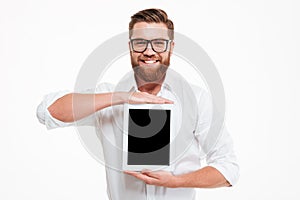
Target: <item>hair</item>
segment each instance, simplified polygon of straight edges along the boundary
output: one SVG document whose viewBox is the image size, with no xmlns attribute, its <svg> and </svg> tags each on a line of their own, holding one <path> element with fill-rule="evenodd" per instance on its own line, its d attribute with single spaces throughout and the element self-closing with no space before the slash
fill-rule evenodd
<svg viewBox="0 0 300 200">
<path fill-rule="evenodd" d="M 170 39 L 174 40 L 174 26 L 173 22 L 169 19 L 168 20 L 168 16 L 166 12 L 160 9 L 157 9 L 154 8 L 150 9 L 146 9 L 138 12 L 132 16 L 131 15 L 131 20 L 129 24 L 130 37 L 131 35 L 131 31 L 136 23 L 140 22 L 155 23 L 164 23 L 167 27 L 169 29 L 169 33 Z"/>
</svg>

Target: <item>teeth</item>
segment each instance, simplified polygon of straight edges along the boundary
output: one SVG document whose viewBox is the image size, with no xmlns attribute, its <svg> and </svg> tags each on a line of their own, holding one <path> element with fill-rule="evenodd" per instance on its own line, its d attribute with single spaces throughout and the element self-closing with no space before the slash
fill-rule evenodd
<svg viewBox="0 0 300 200">
<path fill-rule="evenodd" d="M 151 60 L 145 61 L 147 60 L 143 61 L 147 64 L 152 64 L 156 62 L 156 60 Z"/>
</svg>

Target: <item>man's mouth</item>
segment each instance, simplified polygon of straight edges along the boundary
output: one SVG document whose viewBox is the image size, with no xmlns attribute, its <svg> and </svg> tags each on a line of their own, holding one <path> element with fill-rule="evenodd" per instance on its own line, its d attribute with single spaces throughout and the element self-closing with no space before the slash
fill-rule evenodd
<svg viewBox="0 0 300 200">
<path fill-rule="evenodd" d="M 153 64 L 159 62 L 159 60 L 139 60 L 142 62 L 146 64 Z"/>
</svg>

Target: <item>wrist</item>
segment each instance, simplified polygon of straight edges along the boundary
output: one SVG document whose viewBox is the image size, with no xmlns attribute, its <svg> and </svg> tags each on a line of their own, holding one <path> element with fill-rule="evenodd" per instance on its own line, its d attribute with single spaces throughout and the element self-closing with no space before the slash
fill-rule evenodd
<svg viewBox="0 0 300 200">
<path fill-rule="evenodd" d="M 128 93 L 126 92 L 113 92 L 115 93 L 111 93 L 111 98 L 112 106 L 114 105 L 125 104 L 123 103 L 128 103 Z"/>
<path fill-rule="evenodd" d="M 177 176 L 174 176 L 174 178 L 173 183 L 174 183 L 173 187 L 176 188 L 183 187 L 184 181 L 184 180 L 183 176 L 179 176 L 181 175 Z"/>
</svg>

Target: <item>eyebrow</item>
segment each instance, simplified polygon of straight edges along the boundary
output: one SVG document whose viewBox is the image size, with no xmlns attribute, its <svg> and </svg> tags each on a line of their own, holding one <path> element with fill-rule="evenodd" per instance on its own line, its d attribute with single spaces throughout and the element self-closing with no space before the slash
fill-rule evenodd
<svg viewBox="0 0 300 200">
<path fill-rule="evenodd" d="M 156 40 L 158 39 L 167 40 L 171 40 L 168 38 L 160 38 L 162 37 L 158 38 L 150 39 L 149 40 Z M 129 38 L 132 39 L 136 40 L 139 39 L 144 40 L 148 40 L 144 38 Z"/>
</svg>

